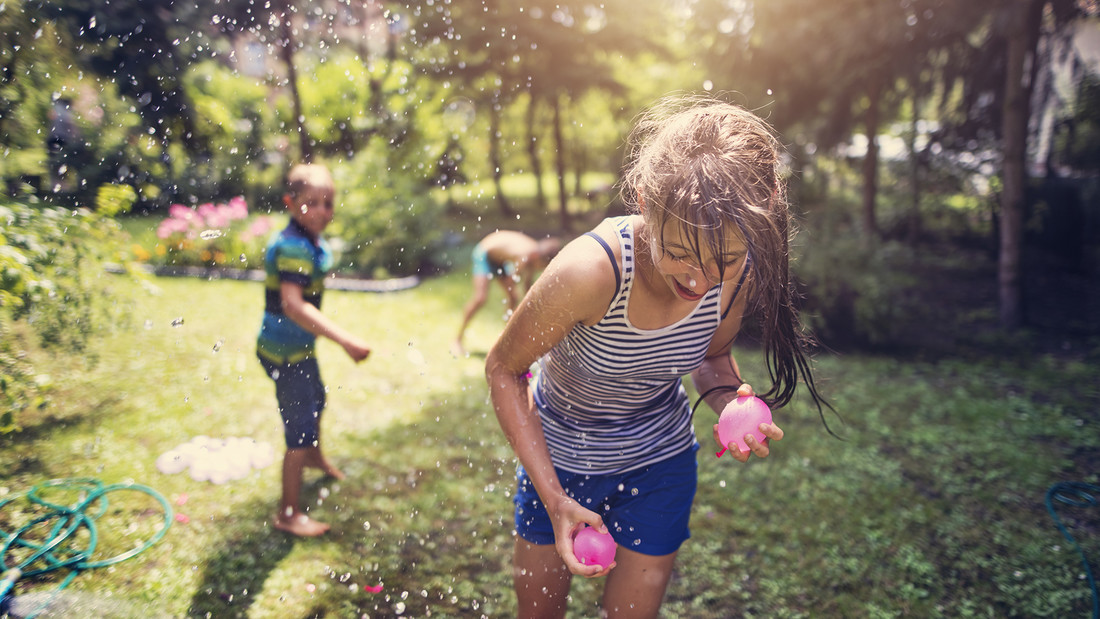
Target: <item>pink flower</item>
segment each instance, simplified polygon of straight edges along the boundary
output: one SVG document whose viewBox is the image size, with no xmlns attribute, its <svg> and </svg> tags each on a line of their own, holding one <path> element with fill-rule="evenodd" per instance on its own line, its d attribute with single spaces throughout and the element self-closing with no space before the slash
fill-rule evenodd
<svg viewBox="0 0 1100 619">
<path fill-rule="evenodd" d="M 204 203 L 199 206 L 196 211 L 198 216 L 202 221 L 207 222 L 217 214 L 217 207 L 212 203 Z"/>
<path fill-rule="evenodd" d="M 247 218 L 248 213 L 246 200 L 242 196 L 238 196 L 229 200 L 226 206 L 229 213 L 230 219 L 235 220 L 243 219 Z"/>
<path fill-rule="evenodd" d="M 169 207 L 169 217 L 185 221 L 189 221 L 195 218 L 196 214 L 194 210 L 182 204 L 174 204 Z"/>
<path fill-rule="evenodd" d="M 162 239 L 166 239 L 176 234 L 186 234 L 189 228 L 189 224 L 187 220 L 173 217 L 165 218 L 158 226 L 157 231 L 158 238 Z"/>
<path fill-rule="evenodd" d="M 266 236 L 273 226 L 271 216 L 262 216 L 253 220 L 247 229 L 242 233 L 241 237 L 243 241 L 248 242 L 255 238 Z"/>
</svg>

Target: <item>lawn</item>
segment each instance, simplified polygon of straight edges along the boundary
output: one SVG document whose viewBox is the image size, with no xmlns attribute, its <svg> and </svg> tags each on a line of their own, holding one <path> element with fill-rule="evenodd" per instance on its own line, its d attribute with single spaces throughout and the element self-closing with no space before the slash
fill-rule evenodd
<svg viewBox="0 0 1100 619">
<path fill-rule="evenodd" d="M 482 360 L 502 323 L 499 292 L 466 333 L 470 358 L 454 358 L 448 352 L 470 283 L 458 272 L 398 293 L 328 292 L 324 310 L 374 346 L 370 360 L 356 366 L 328 341 L 318 350 L 330 400 L 323 426 L 325 448 L 349 476 L 343 483 L 307 475 L 306 497 L 318 518 L 334 526 L 323 539 L 293 540 L 268 525 L 280 489 L 278 463 L 221 485 L 157 471 L 158 455 L 196 436 L 247 437 L 282 446 L 272 387 L 252 353 L 263 300 L 260 283 L 157 278 L 133 286 L 120 278 L 115 285 L 120 321 L 115 331 L 93 342 L 87 359 L 37 357 L 55 385 L 50 408 L 22 420 L 23 431 L 0 439 L 0 492 L 8 500 L 51 478 L 94 478 L 110 485 L 132 481 L 156 489 L 182 516 L 153 547 L 111 567 L 83 572 L 58 596 L 92 605 L 74 614 L 157 617 L 511 617 L 516 612 L 510 586 L 512 455 L 487 402 Z M 822 354 L 817 365 L 822 388 L 845 420 L 828 419 L 842 440 L 830 436 L 804 400 L 775 415 L 788 434 L 766 461 L 715 460 L 709 428 L 714 416 L 700 408 L 700 485 L 692 520 L 693 537 L 680 554 L 664 608 L 667 617 L 921 617 L 1086 616 L 1094 603 L 1079 553 L 1059 532 L 1044 505 L 1045 492 L 1058 481 L 1100 482 L 1100 367 L 1096 362 L 1030 355 L 1016 359 L 1002 355 L 932 360 Z M 103 547 L 132 547 L 163 518 L 153 502 L 125 499 L 98 524 Z M 1094 565 L 1100 557 L 1100 510 L 1059 505 L 1057 510 Z M 595 617 L 600 581 L 576 581 L 570 616 Z M 766 380 L 758 350 L 743 349 L 737 355 L 745 375 L 761 388 Z M 52 592 L 60 585 L 62 573 L 17 584 L 19 597 Z M 11 531 L 21 513 L 14 499 L 0 515 L 0 528 Z"/>
</svg>

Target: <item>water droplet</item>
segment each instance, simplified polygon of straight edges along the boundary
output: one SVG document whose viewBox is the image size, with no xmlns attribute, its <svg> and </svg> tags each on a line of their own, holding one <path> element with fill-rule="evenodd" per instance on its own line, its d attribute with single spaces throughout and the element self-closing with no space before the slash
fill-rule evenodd
<svg viewBox="0 0 1100 619">
<path fill-rule="evenodd" d="M 173 327 L 179 327 L 183 325 L 184 321 L 183 317 L 178 317 L 174 319 L 173 319 L 171 323 L 172 328 Z"/>
<path fill-rule="evenodd" d="M 223 231 L 216 229 L 209 229 L 202 231 L 199 235 L 201 239 L 206 240 L 210 240 L 218 238 L 223 236 Z"/>
</svg>

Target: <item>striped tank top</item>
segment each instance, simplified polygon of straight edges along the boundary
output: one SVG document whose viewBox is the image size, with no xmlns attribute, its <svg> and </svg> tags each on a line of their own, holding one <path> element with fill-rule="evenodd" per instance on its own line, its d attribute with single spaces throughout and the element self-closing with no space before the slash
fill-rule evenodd
<svg viewBox="0 0 1100 619">
<path fill-rule="evenodd" d="M 578 323 L 561 342 L 540 359 L 534 397 L 554 466 L 576 473 L 613 474 L 641 468 L 679 454 L 696 446 L 690 405 L 680 377 L 700 367 L 720 319 L 722 285 L 710 289 L 688 316 L 669 326 L 652 330 L 638 329 L 629 322 L 627 311 L 634 279 L 634 249 L 633 228 L 630 217 L 612 218 L 622 252 L 622 265 L 614 263 L 619 289 L 605 316 L 594 327 Z M 596 237 L 610 256 L 614 255 L 601 238 Z"/>
</svg>

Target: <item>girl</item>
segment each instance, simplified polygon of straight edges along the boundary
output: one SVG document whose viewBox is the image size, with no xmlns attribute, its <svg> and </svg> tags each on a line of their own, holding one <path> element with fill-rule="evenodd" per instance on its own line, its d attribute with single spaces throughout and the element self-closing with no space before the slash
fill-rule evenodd
<svg viewBox="0 0 1100 619">
<path fill-rule="evenodd" d="M 737 396 L 754 393 L 742 380 L 730 349 L 746 315 L 761 316 L 764 350 L 772 385 L 763 398 L 775 409 L 788 403 L 801 376 L 819 410 L 823 403 L 813 384 L 805 341 L 793 305 L 788 270 L 789 214 L 779 174 L 780 146 L 765 123 L 745 109 L 717 101 L 692 99 L 684 102 L 667 101 L 642 119 L 632 135 L 631 158 L 620 189 L 633 215 L 609 219 L 565 247 L 524 299 L 487 357 L 486 372 L 495 413 L 519 460 L 515 506 L 514 582 L 521 617 L 563 617 L 572 576 L 607 577 L 602 603 L 605 616 L 657 617 L 680 544 L 689 537 L 688 522 L 697 479 L 692 411 L 680 377 L 689 373 L 711 409 L 720 411 Z M 610 532 L 618 544 L 615 563 L 605 568 L 580 563 L 573 554 L 573 536 L 586 525 Z M 752 453 L 730 452 L 740 461 L 769 455 L 770 443 L 784 437 L 778 424 L 761 424 L 765 442 L 747 438 Z M 531 385 L 528 370 L 537 360 L 539 376 Z"/>
</svg>

